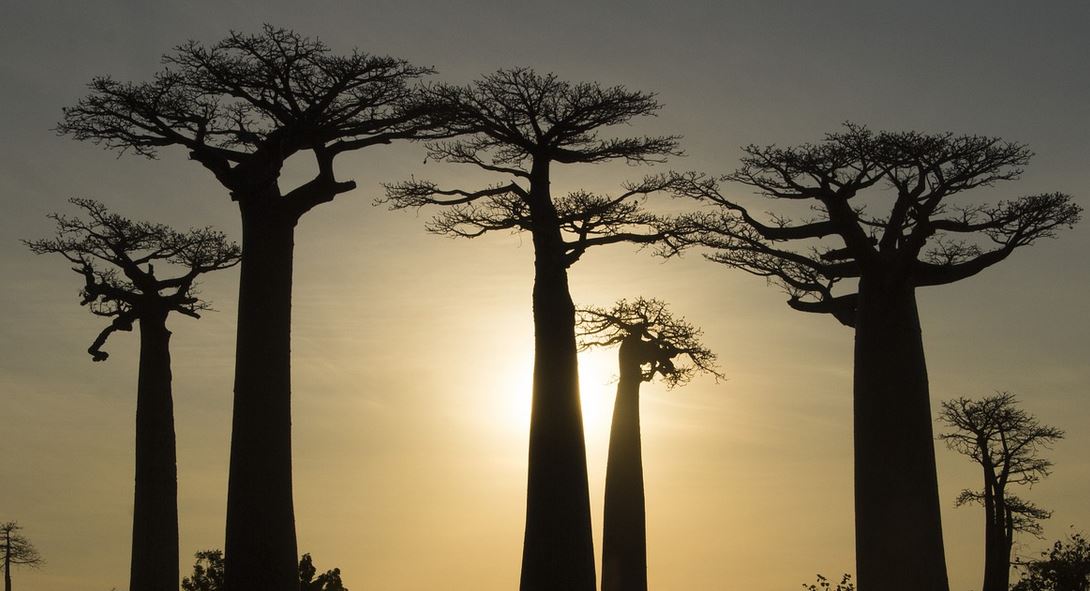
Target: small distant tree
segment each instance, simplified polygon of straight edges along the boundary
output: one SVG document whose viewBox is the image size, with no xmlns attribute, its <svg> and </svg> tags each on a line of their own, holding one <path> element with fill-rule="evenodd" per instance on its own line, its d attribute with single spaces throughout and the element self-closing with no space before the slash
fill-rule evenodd
<svg viewBox="0 0 1090 591">
<path fill-rule="evenodd" d="M 803 584 L 803 588 L 807 591 L 855 591 L 855 587 L 851 575 L 844 573 L 839 583 L 834 586 L 831 581 L 821 574 L 817 574 L 817 582 L 810 584 Z"/>
<path fill-rule="evenodd" d="M 101 203 L 88 199 L 73 199 L 69 202 L 83 210 L 85 218 L 51 214 L 56 224 L 56 237 L 24 242 L 36 254 L 61 254 L 84 280 L 80 302 L 94 314 L 111 320 L 87 350 L 94 361 L 105 361 L 109 355 L 101 349 L 114 331 L 131 331 L 137 323 L 141 332 L 136 412 L 135 481 L 130 591 L 156 591 L 177 587 L 179 579 L 176 446 L 174 425 L 169 344 L 171 333 L 165 324 L 171 312 L 197 318 L 209 305 L 197 296 L 196 283 L 198 276 L 237 265 L 241 250 L 220 232 L 207 228 L 179 232 L 161 224 L 133 221 L 108 211 Z"/>
<path fill-rule="evenodd" d="M 11 569 L 15 566 L 24 566 L 34 568 L 41 566 L 44 562 L 37 550 L 29 540 L 18 532 L 23 528 L 15 522 L 0 523 L 0 553 L 3 557 L 4 591 L 12 591 L 12 584 Z"/>
<path fill-rule="evenodd" d="M 1036 418 L 1018 407 L 1018 401 L 1013 394 L 1004 392 L 978 400 L 963 398 L 942 402 L 939 419 L 952 430 L 939 435 L 950 449 L 968 457 L 982 468 L 984 485 L 981 490 L 965 489 L 957 496 L 957 505 L 976 504 L 985 508 L 985 555 L 983 591 L 1006 591 L 1009 587 L 1011 556 L 1015 533 L 1026 533 L 1042 537 L 1041 521 L 1052 516 L 1050 512 L 1009 492 L 1012 486 L 1032 486 L 1049 474 L 1053 462 L 1039 455 L 1064 436 L 1064 432 L 1054 427 L 1040 424 Z"/>
<path fill-rule="evenodd" d="M 197 553 L 192 575 L 182 580 L 182 591 L 224 591 L 224 560 L 222 550 L 204 550 Z M 318 575 L 310 554 L 304 554 L 298 564 L 299 580 L 301 591 L 349 591 L 342 583 L 339 567 Z"/>
<path fill-rule="evenodd" d="M 301 591 L 349 591 L 343 584 L 339 567 L 320 574 L 317 573 L 317 569 L 314 565 L 310 554 L 304 554 L 299 565 Z"/>
<path fill-rule="evenodd" d="M 1090 543 L 1081 533 L 1074 533 L 1066 540 L 1059 540 L 1054 543 L 1051 549 L 1043 552 L 1040 559 L 1022 564 L 1025 570 L 1023 577 L 1012 587 L 1012 591 L 1090 591 Z"/>
<path fill-rule="evenodd" d="M 647 589 L 646 524 L 639 400 L 641 384 L 659 377 L 671 388 L 685 383 L 697 372 L 705 372 L 720 377 L 714 365 L 716 356 L 700 342 L 701 331 L 683 319 L 674 317 L 661 300 L 638 298 L 633 301 L 621 300 L 609 309 L 590 307 L 579 309 L 577 330 L 583 348 L 619 345 L 619 376 L 609 441 L 604 506 L 602 570 L 602 591 L 643 591 Z"/>
<path fill-rule="evenodd" d="M 182 591 L 222 591 L 224 587 L 224 565 L 223 554 L 221 550 L 202 550 L 195 554 L 196 561 L 193 567 L 192 575 L 183 579 L 181 585 Z"/>
<path fill-rule="evenodd" d="M 462 136 L 457 140 L 429 144 L 429 159 L 473 166 L 503 180 L 481 188 L 443 188 L 432 182 L 416 179 L 387 186 L 386 202 L 394 209 L 439 206 L 446 208 L 426 226 L 433 233 L 470 238 L 497 231 L 530 233 L 534 249 L 533 311 L 535 347 L 525 533 L 520 587 L 522 591 L 593 591 L 596 585 L 583 426 L 579 398 L 574 306 L 569 288 L 568 271 L 590 248 L 621 243 L 670 245 L 677 234 L 675 225 L 643 208 L 642 198 L 666 187 L 670 179 L 660 175 L 624 186 L 618 194 L 609 196 L 580 192 L 554 197 L 551 171 L 558 166 L 620 161 L 635 164 L 660 161 L 678 152 L 676 137 L 602 137 L 606 130 L 655 113 L 660 107 L 653 94 L 590 83 L 571 83 L 527 69 L 510 69 L 488 75 L 468 86 L 436 85 L 427 89 L 426 98 Z"/>
<path fill-rule="evenodd" d="M 415 98 L 414 81 L 433 72 L 400 59 L 354 51 L 339 56 L 320 40 L 268 25 L 255 35 L 235 32 L 217 43 L 186 42 L 162 59 L 165 67 L 148 82 L 130 83 L 103 76 L 92 79 L 87 95 L 65 111 L 57 130 L 76 139 L 151 158 L 173 147 L 210 172 L 240 209 L 243 251 L 239 290 L 233 412 L 226 524 L 227 582 L 233 591 L 295 591 L 297 550 L 292 492 L 290 347 L 294 230 L 306 212 L 356 188 L 355 181 L 336 178 L 335 161 L 343 154 L 421 135 L 434 120 Z M 307 181 L 294 187 L 284 186 L 281 173 L 287 161 L 311 157 L 317 172 Z"/>
<path fill-rule="evenodd" d="M 1042 193 L 989 204 L 966 203 L 963 193 L 1018 178 L 1032 154 L 1026 145 L 990 137 L 948 133 L 876 132 L 848 123 L 843 131 L 827 134 L 823 141 L 788 147 L 749 145 L 738 170 L 718 178 L 694 173 L 679 175 L 674 186 L 679 194 L 715 204 L 718 212 L 693 215 L 692 222 L 703 227 L 698 242 L 714 250 L 710 260 L 765 278 L 786 291 L 790 308 L 803 312 L 827 314 L 854 330 L 854 468 L 857 580 L 863 591 L 943 591 L 949 588 L 944 554 L 928 380 L 916 293 L 917 289 L 959 282 L 1009 258 L 1015 251 L 1055 235 L 1078 222 L 1082 209 L 1065 193 Z M 784 213 L 757 214 L 720 188 L 725 181 L 747 187 L 772 200 L 809 206 L 810 213 L 797 220 Z"/>
</svg>

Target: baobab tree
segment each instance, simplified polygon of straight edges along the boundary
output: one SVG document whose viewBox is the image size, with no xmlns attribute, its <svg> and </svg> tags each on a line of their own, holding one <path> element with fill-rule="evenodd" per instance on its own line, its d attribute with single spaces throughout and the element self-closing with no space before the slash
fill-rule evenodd
<svg viewBox="0 0 1090 591">
<path fill-rule="evenodd" d="M 623 160 L 634 164 L 660 161 L 678 151 L 676 137 L 599 138 L 602 129 L 654 114 L 661 107 L 652 94 L 589 83 L 572 83 L 527 69 L 509 69 L 488 75 L 467 86 L 439 84 L 426 89 L 429 103 L 441 106 L 452 128 L 466 135 L 458 139 L 428 144 L 429 160 L 471 165 L 500 177 L 504 180 L 480 189 L 443 188 L 430 181 L 416 180 L 388 185 L 385 202 L 395 209 L 438 205 L 446 208 L 426 226 L 433 233 L 472 238 L 493 231 L 530 232 L 535 252 L 533 299 L 535 355 L 529 451 L 527 510 L 521 582 L 522 591 L 594 590 L 595 584 L 584 437 L 579 398 L 574 306 L 570 295 L 567 271 L 591 247 L 624 242 L 671 245 L 676 232 L 665 219 L 644 209 L 640 198 L 664 188 L 670 179 L 660 175 L 625 185 L 619 194 L 610 196 L 578 192 L 555 198 L 550 183 L 552 166 Z"/>
<path fill-rule="evenodd" d="M 24 566 L 35 568 L 41 566 L 44 562 L 36 548 L 26 537 L 18 532 L 23 528 L 15 522 L 0 523 L 0 552 L 3 556 L 2 566 L 4 574 L 4 591 L 12 591 L 12 584 L 11 569 L 15 566 Z"/>
<path fill-rule="evenodd" d="M 1039 455 L 1064 436 L 1063 430 L 1040 424 L 1035 417 L 1018 407 L 1018 401 L 1012 393 L 1002 392 L 976 401 L 962 397 L 941 403 L 939 420 L 952 430 L 939 435 L 949 448 L 971 459 L 982 468 L 984 485 L 981 490 L 963 489 L 957 499 L 957 505 L 976 504 L 985 508 L 985 559 L 982 591 L 1006 591 L 1010 584 L 1011 555 L 1015 532 L 1027 533 L 1040 538 L 1043 532 L 1039 522 L 1052 516 L 1050 512 L 1009 492 L 1009 487 L 1017 485 L 1032 486 L 1049 474 L 1053 462 Z"/>
<path fill-rule="evenodd" d="M 72 269 L 82 277 L 81 303 L 95 315 L 111 320 L 87 349 L 94 362 L 107 360 L 109 354 L 101 349 L 115 331 L 130 331 L 138 324 L 140 339 L 135 439 L 135 483 L 131 564 L 129 589 L 133 591 L 160 591 L 177 588 L 179 579 L 176 444 L 174 424 L 169 343 L 171 332 L 165 324 L 171 312 L 198 319 L 209 304 L 195 295 L 196 281 L 201 275 L 234 266 L 240 261 L 240 249 L 220 232 L 207 228 L 179 232 L 161 224 L 133 221 L 108 211 L 101 203 L 88 199 L 73 199 L 69 201 L 84 211 L 85 218 L 51 214 L 56 223 L 56 237 L 25 242 L 35 254 L 60 254 L 73 265 Z"/>
<path fill-rule="evenodd" d="M 856 547 L 858 584 L 863 591 L 947 590 L 927 376 L 915 290 L 964 280 L 1009 257 L 1014 251 L 1076 224 L 1082 210 L 1064 193 L 1044 193 L 986 205 L 960 203 L 961 193 L 1017 178 L 1032 155 L 1026 146 L 996 138 L 948 133 L 876 132 L 848 123 L 843 131 L 828 134 L 822 142 L 791 147 L 747 146 L 740 169 L 719 178 L 693 173 L 676 175 L 677 193 L 718 205 L 721 212 L 694 215 L 690 221 L 703 227 L 699 242 L 715 250 L 710 260 L 766 278 L 787 291 L 789 307 L 803 312 L 826 313 L 855 330 L 854 423 Z M 765 221 L 719 187 L 725 181 L 753 188 L 762 196 L 809 205 L 813 217 L 797 221 L 776 213 Z"/>
<path fill-rule="evenodd" d="M 640 425 L 640 386 L 659 377 L 671 388 L 685 383 L 698 371 L 721 377 L 715 368 L 715 355 L 700 342 L 700 330 L 683 319 L 674 317 L 661 300 L 638 298 L 633 301 L 621 300 L 609 309 L 590 307 L 579 309 L 577 329 L 582 349 L 619 345 L 619 374 L 609 441 L 605 490 L 602 561 L 602 591 L 645 591 L 647 587 L 646 520 Z"/>
<path fill-rule="evenodd" d="M 238 205 L 242 223 L 243 263 L 241 268 L 226 534 L 226 583 L 232 591 L 284 591 L 297 589 L 295 526 L 291 483 L 290 328 L 294 229 L 301 216 L 313 208 L 357 187 L 354 181 L 336 179 L 333 163 L 340 154 L 418 135 L 436 121 L 415 97 L 412 82 L 433 71 L 399 59 L 356 52 L 337 56 L 322 42 L 267 25 L 260 34 L 233 33 L 214 45 L 187 42 L 162 59 L 166 67 L 149 82 L 127 84 L 108 77 L 93 78 L 88 95 L 66 110 L 58 132 L 114 149 L 154 158 L 163 147 L 178 147 L 214 175 Z M 311 180 L 284 192 L 279 173 L 288 159 L 309 154 L 314 158 L 317 171 Z"/>
</svg>

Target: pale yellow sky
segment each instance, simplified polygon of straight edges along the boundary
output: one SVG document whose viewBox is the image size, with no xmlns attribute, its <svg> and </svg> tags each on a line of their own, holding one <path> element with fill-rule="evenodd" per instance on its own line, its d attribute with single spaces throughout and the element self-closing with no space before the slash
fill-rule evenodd
<svg viewBox="0 0 1090 591">
<path fill-rule="evenodd" d="M 688 156 L 671 164 L 678 169 L 731 170 L 743 144 L 812 141 L 847 118 L 879 127 L 976 132 L 1027 142 L 1038 153 L 1022 181 L 978 192 L 980 200 L 1062 189 L 1086 207 L 1090 185 L 1090 75 L 1080 63 L 1090 44 L 1074 23 L 1088 23 L 1090 9 L 1075 1 L 1036 8 L 980 2 L 940 9 L 942 21 L 909 19 L 904 8 L 833 2 L 819 12 L 763 3 L 598 6 L 577 9 L 559 2 L 551 14 L 483 2 L 474 10 L 414 3 L 325 4 L 301 10 L 281 3 L 256 11 L 242 3 L 222 3 L 213 17 L 193 3 L 172 8 L 49 2 L 3 8 L 2 119 L 8 135 L 0 149 L 1 259 L 6 278 L 0 322 L 0 521 L 19 520 L 48 561 L 40 571 L 15 571 L 16 588 L 38 591 L 101 591 L 126 588 L 131 520 L 136 335 L 112 336 L 109 362 L 94 365 L 84 351 L 101 325 L 76 303 L 79 280 L 60 259 L 34 258 L 16 240 L 49 233 L 47 215 L 73 196 L 94 196 L 122 213 L 181 226 L 215 224 L 238 238 L 237 212 L 218 186 L 180 153 L 167 152 L 157 162 L 115 155 L 51 135 L 49 129 L 95 73 L 145 80 L 167 47 L 190 36 L 213 41 L 231 27 L 250 30 L 265 21 L 320 35 L 339 51 L 355 46 L 438 66 L 445 80 L 460 81 L 505 65 L 528 65 L 575 80 L 595 79 L 661 93 L 661 116 L 625 132 L 682 134 Z M 417 176 L 469 183 L 481 178 L 462 168 L 423 162 L 419 146 L 394 146 L 344 158 L 339 175 L 359 181 L 360 189 L 306 215 L 297 233 L 293 342 L 295 498 L 300 550 L 312 553 L 320 569 L 340 567 L 349 589 L 422 590 L 448 580 L 451 589 L 510 590 L 517 585 L 522 536 L 532 327 L 529 313 L 532 247 L 527 237 L 500 235 L 461 242 L 424 233 L 428 211 L 392 213 L 370 205 L 382 182 Z M 763 281 L 707 263 L 694 253 L 667 263 L 623 246 L 591 252 L 571 271 L 576 302 L 605 305 L 620 297 L 655 296 L 703 328 L 728 380 L 699 379 L 676 391 L 645 385 L 643 406 L 650 582 L 656 589 L 794 589 L 820 571 L 832 575 L 852 569 L 851 424 L 851 333 L 830 318 L 796 313 Z M 1090 416 L 1089 226 L 1083 225 L 960 284 L 920 292 L 933 401 L 1010 389 L 1042 420 L 1069 432 L 1053 453 L 1055 473 L 1025 495 L 1056 512 L 1045 533 L 1056 539 L 1072 524 L 1090 530 Z M 183 569 L 197 549 L 223 546 L 237 270 L 210 277 L 203 291 L 219 311 L 200 320 L 172 319 Z M 969 461 L 938 447 L 945 538 L 953 591 L 978 588 L 983 546 L 979 510 L 952 507 L 957 491 L 979 480 Z M 615 351 L 580 357 L 596 545 L 600 545 L 601 507 Z M 609 191 L 647 171 L 622 165 L 561 171 L 554 188 Z M 1027 554 L 1046 543 L 1023 538 Z"/>
</svg>

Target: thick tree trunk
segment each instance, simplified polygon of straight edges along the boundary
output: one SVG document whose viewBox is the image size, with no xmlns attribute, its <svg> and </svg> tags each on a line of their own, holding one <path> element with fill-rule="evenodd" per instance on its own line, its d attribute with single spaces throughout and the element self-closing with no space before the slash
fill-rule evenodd
<svg viewBox="0 0 1090 591">
<path fill-rule="evenodd" d="M 144 311 L 140 319 L 140 355 L 136 417 L 135 486 L 130 582 L 129 591 L 177 591 L 179 584 L 179 559 L 176 450 L 169 347 L 170 332 L 165 328 L 166 310 L 158 311 Z"/>
<path fill-rule="evenodd" d="M 241 202 L 243 242 L 238 315 L 235 379 L 225 550 L 225 591 L 298 591 L 299 585 L 292 491 L 290 381 L 290 328 L 292 271 L 295 217 L 270 204 Z"/>
<path fill-rule="evenodd" d="M 623 341 L 620 352 L 620 372 L 610 434 L 605 488 L 602 567 L 602 591 L 646 591 L 647 587 L 645 500 L 640 429 L 639 394 L 642 379 L 639 359 L 634 357 L 633 346 L 639 347 L 638 336 L 635 343 Z"/>
<path fill-rule="evenodd" d="M 859 591 L 949 591 L 944 555 L 927 374 L 914 290 L 879 278 L 863 277 L 860 282 L 856 325 L 854 390 L 856 548 Z"/>
<path fill-rule="evenodd" d="M 548 165 L 535 164 L 532 184 L 535 257 L 535 282 L 533 292 L 533 315 L 535 327 L 535 355 L 528 465 L 527 510 L 520 589 L 524 591 L 594 591 L 596 586 L 584 436 L 579 393 L 574 307 L 569 291 L 564 251 L 554 207 L 548 197 Z"/>
</svg>

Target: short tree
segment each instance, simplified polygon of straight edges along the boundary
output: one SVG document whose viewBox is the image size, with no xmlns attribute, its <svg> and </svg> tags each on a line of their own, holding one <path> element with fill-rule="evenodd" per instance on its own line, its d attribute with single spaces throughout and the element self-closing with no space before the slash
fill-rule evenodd
<svg viewBox="0 0 1090 591">
<path fill-rule="evenodd" d="M 1032 155 L 1026 146 L 995 138 L 947 133 L 875 132 L 850 123 L 842 132 L 828 134 L 821 143 L 787 147 L 746 146 L 740 169 L 719 178 L 694 173 L 677 175 L 677 193 L 718 205 L 721 213 L 693 215 L 692 221 L 704 229 L 699 242 L 715 250 L 709 259 L 768 279 L 787 291 L 792 309 L 829 314 L 855 331 L 854 399 L 856 556 L 858 584 L 865 591 L 947 590 L 927 375 L 915 293 L 917 288 L 947 284 L 971 277 L 1022 248 L 1076 223 L 1082 210 L 1064 193 L 1044 193 L 983 206 L 957 202 L 963 192 L 1017 178 Z M 720 188 L 722 182 L 738 183 L 772 199 L 809 205 L 814 217 L 797 221 L 776 213 L 765 222 Z"/>
<path fill-rule="evenodd" d="M 291 473 L 290 328 L 294 229 L 302 214 L 356 187 L 355 182 L 336 179 L 334 161 L 340 154 L 419 135 L 425 122 L 411 83 L 432 71 L 398 59 L 359 52 L 337 56 L 322 42 L 267 25 L 260 34 L 235 33 L 210 46 L 190 41 L 163 58 L 166 67 L 148 83 L 124 83 L 108 77 L 93 78 L 88 95 L 66 111 L 59 132 L 115 149 L 154 158 L 161 148 L 176 146 L 213 174 L 239 206 L 242 223 L 243 260 L 239 288 L 237 343 L 226 533 L 227 585 L 234 591 L 287 591 L 296 589 L 296 546 Z M 294 156 L 311 154 L 318 170 L 311 180 L 283 192 L 279 176 L 286 161 Z"/>
<path fill-rule="evenodd" d="M 641 384 L 659 377 L 670 387 L 684 384 L 698 371 L 721 377 L 714 366 L 716 356 L 700 342 L 701 331 L 683 319 L 674 317 L 661 300 L 638 298 L 633 301 L 621 300 L 609 309 L 590 307 L 579 309 L 577 330 L 582 348 L 619 345 L 619 376 L 609 441 L 604 506 L 601 591 L 645 591 L 647 587 L 646 526 L 639 397 Z"/>
<path fill-rule="evenodd" d="M 224 591 L 224 562 L 222 550 L 205 550 L 197 552 L 192 575 L 182 580 L 182 591 Z M 300 560 L 298 566 L 299 583 L 301 591 L 349 591 L 343 585 L 339 568 L 334 569 L 318 574 L 310 554 L 304 554 Z"/>
<path fill-rule="evenodd" d="M 481 189 L 442 188 L 429 181 L 415 180 L 387 186 L 386 202 L 396 209 L 435 205 L 447 207 L 426 227 L 433 233 L 472 238 L 493 231 L 525 231 L 531 234 L 535 254 L 533 300 L 535 355 L 529 451 L 527 510 L 521 582 L 521 591 L 594 590 L 595 580 L 584 437 L 578 388 L 575 313 L 568 282 L 568 269 L 591 247 L 624 242 L 669 244 L 673 233 L 664 219 L 643 209 L 639 198 L 665 187 L 669 179 L 661 176 L 628 185 L 615 197 L 578 192 L 555 198 L 550 184 L 552 166 L 622 160 L 632 163 L 659 161 L 678 151 L 675 137 L 602 138 L 601 130 L 655 113 L 660 107 L 653 95 L 618 86 L 605 88 L 593 83 L 571 83 L 522 68 L 492 73 L 468 86 L 436 85 L 427 90 L 429 104 L 440 105 L 451 127 L 466 135 L 459 140 L 429 144 L 429 159 L 475 166 L 505 180 Z"/>
<path fill-rule="evenodd" d="M 241 250 L 220 232 L 207 228 L 179 232 L 161 224 L 132 221 L 109 211 L 101 203 L 88 199 L 73 199 L 69 201 L 84 211 L 85 218 L 51 214 L 56 223 L 56 237 L 25 242 L 35 254 L 61 254 L 84 280 L 81 303 L 97 316 L 112 319 L 87 350 L 96 362 L 109 358 L 102 348 L 113 331 L 130 331 L 137 323 L 141 332 L 136 417 L 135 483 L 130 584 L 130 591 L 150 591 L 176 587 L 179 579 L 178 552 L 177 473 L 169 343 L 171 333 L 165 323 L 172 312 L 196 318 L 209 306 L 195 294 L 196 280 L 201 275 L 238 264 Z"/>
<path fill-rule="evenodd" d="M 1050 517 L 1051 513 L 1009 492 L 1011 486 L 1031 486 L 1049 474 L 1052 463 L 1039 455 L 1064 436 L 1063 430 L 1040 424 L 1036 418 L 1018 407 L 1018 402 L 1012 393 L 999 393 L 979 400 L 963 398 L 942 402 L 939 418 L 951 431 L 939 435 L 949 448 L 971 459 L 982 468 L 984 487 L 980 490 L 962 490 L 957 499 L 957 505 L 978 504 L 985 508 L 985 557 L 983 591 L 1006 591 L 1009 586 L 1011 555 L 1015 532 L 1021 532 L 1041 537 L 1042 529 L 1039 522 Z"/>
<path fill-rule="evenodd" d="M 820 574 L 816 575 L 818 580 L 812 584 L 803 584 L 804 591 L 855 591 L 855 587 L 850 574 L 846 573 L 842 575 L 840 582 L 836 583 L 835 588 L 829 579 Z"/>
<path fill-rule="evenodd" d="M 1090 542 L 1082 534 L 1074 533 L 1066 540 L 1059 540 L 1054 543 L 1051 549 L 1043 552 L 1040 559 L 1022 564 L 1025 569 L 1023 577 L 1012 587 L 1012 591 L 1090 591 Z"/>
<path fill-rule="evenodd" d="M 3 557 L 2 567 L 4 574 L 4 591 L 12 591 L 12 584 L 11 569 L 16 566 L 24 566 L 35 568 L 41 566 L 44 562 L 34 545 L 24 536 L 18 532 L 23 528 L 15 522 L 0 523 L 0 553 Z"/>
</svg>

